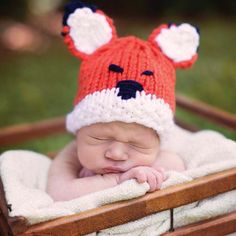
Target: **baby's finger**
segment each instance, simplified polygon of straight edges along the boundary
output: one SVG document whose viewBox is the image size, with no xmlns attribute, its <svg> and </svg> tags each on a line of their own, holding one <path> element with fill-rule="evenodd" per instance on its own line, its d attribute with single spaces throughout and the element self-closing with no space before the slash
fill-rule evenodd
<svg viewBox="0 0 236 236">
<path fill-rule="evenodd" d="M 158 183 L 156 177 L 154 173 L 150 172 L 148 175 L 148 183 L 150 187 L 149 192 L 152 192 L 156 190 L 158 185 Z"/>
<path fill-rule="evenodd" d="M 157 189 L 160 189 L 163 182 L 163 175 L 158 171 L 154 171 L 154 173 L 157 183 Z"/>
<path fill-rule="evenodd" d="M 156 167 L 155 170 L 161 173 L 163 181 L 167 179 L 167 176 L 164 168 L 160 167 Z"/>
<path fill-rule="evenodd" d="M 138 183 L 143 183 L 147 181 L 147 177 L 145 172 L 141 170 L 138 170 L 137 173 L 136 171 L 134 176 Z"/>
</svg>

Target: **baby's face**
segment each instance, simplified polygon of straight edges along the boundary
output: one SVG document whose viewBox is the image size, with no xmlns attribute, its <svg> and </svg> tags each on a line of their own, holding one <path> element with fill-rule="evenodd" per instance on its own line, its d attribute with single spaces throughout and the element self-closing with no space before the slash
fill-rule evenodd
<svg viewBox="0 0 236 236">
<path fill-rule="evenodd" d="M 108 123 L 99 123 L 81 128 L 77 133 L 77 152 L 79 160 L 84 167 L 96 173 L 102 174 L 124 172 L 133 167 L 142 165 L 149 166 L 155 162 L 159 151 L 159 138 L 154 130 L 135 123 L 113 122 Z"/>
</svg>

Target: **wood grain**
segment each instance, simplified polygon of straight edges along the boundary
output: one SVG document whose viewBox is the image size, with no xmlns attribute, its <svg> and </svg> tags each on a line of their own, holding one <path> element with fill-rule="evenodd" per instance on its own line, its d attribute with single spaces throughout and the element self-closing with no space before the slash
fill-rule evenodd
<svg viewBox="0 0 236 236">
<path fill-rule="evenodd" d="M 52 134 L 56 134 L 65 132 L 65 118 L 63 117 L 58 117 L 56 118 L 42 121 L 33 123 L 27 124 L 16 125 L 0 129 L 0 146 L 12 145 L 26 141 L 35 139 L 51 135 Z"/>
<path fill-rule="evenodd" d="M 205 236 L 213 236 L 211 235 L 218 236 L 223 236 L 231 233 L 236 232 L 236 212 L 234 212 L 221 216 L 219 216 L 213 219 L 201 221 L 200 222 L 188 225 L 175 230 L 174 232 L 169 232 L 164 234 L 164 236 L 179 236 L 179 235 L 183 236 L 187 235 L 196 236 L 204 235 Z"/>
</svg>

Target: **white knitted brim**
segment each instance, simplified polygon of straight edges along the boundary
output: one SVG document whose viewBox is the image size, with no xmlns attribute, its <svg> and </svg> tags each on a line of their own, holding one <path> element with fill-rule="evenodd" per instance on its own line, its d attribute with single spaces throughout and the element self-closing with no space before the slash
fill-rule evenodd
<svg viewBox="0 0 236 236">
<path fill-rule="evenodd" d="M 73 111 L 67 115 L 66 122 L 67 130 L 73 133 L 77 133 L 75 132 L 82 127 L 97 123 L 105 123 L 115 121 L 119 121 L 123 122 L 130 123 L 134 122 L 156 130 L 157 134 L 159 135 L 160 139 L 166 138 L 170 133 L 170 131 L 173 126 L 173 114 L 169 104 L 165 103 L 163 99 L 158 98 L 154 95 L 148 94 L 147 96 L 144 91 L 140 92 L 136 92 L 136 98 L 125 100 L 118 96 L 119 88 L 114 88 L 110 89 L 107 89 L 88 95 L 75 106 Z"/>
</svg>

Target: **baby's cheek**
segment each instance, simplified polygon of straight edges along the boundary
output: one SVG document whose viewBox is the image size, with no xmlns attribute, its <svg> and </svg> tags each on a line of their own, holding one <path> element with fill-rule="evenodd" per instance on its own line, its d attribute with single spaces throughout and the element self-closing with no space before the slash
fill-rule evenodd
<svg viewBox="0 0 236 236">
<path fill-rule="evenodd" d="M 101 163 L 103 159 L 103 153 L 101 149 L 102 148 L 96 147 L 90 147 L 88 144 L 88 146 L 81 148 L 80 152 L 78 149 L 78 156 L 79 160 L 83 167 L 85 167 L 90 170 L 93 170 L 100 166 Z"/>
<path fill-rule="evenodd" d="M 77 153 L 79 162 L 80 162 L 83 167 L 87 167 L 87 164 L 88 166 L 90 161 L 89 158 L 90 160 L 89 156 L 90 156 L 89 152 L 88 152 L 84 149 L 79 149 Z"/>
<path fill-rule="evenodd" d="M 132 159 L 135 165 L 139 165 L 150 166 L 156 161 L 157 155 L 154 153 L 146 154 L 138 153 L 134 153 L 134 154 Z"/>
<path fill-rule="evenodd" d="M 94 161 L 92 161 L 88 154 L 86 155 L 81 155 L 79 156 L 79 160 L 82 166 L 88 169 L 94 168 L 93 167 Z"/>
</svg>

